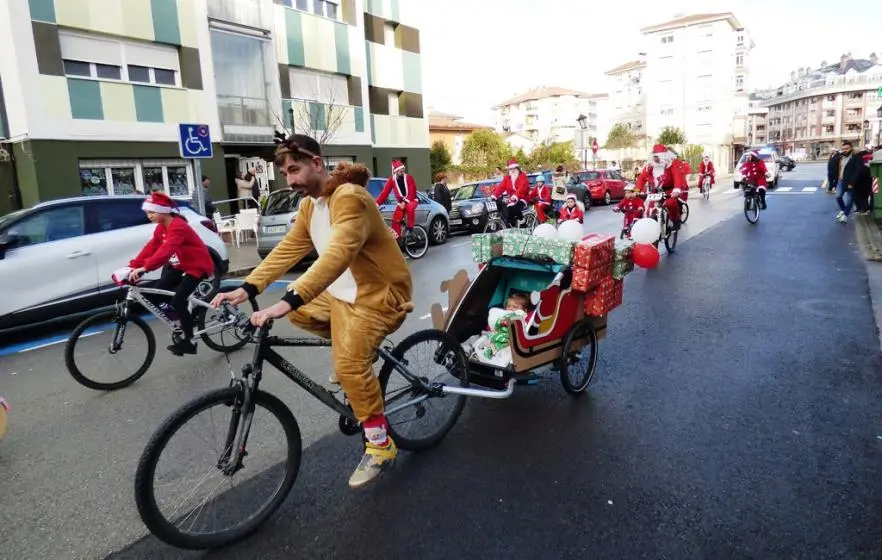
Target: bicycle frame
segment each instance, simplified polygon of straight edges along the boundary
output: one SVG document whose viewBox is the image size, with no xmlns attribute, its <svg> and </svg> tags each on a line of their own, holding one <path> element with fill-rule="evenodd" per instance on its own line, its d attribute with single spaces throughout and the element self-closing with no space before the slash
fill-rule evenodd
<svg viewBox="0 0 882 560">
<path fill-rule="evenodd" d="M 130 286 L 127 294 L 125 298 L 125 310 L 118 309 L 119 313 L 127 317 L 128 315 L 128 304 L 136 301 L 174 332 L 179 327 L 157 306 L 152 303 L 145 295 L 148 294 L 161 296 L 170 298 L 174 297 L 175 292 L 167 290 L 134 286 Z M 217 329 L 218 332 L 235 323 L 237 317 L 231 317 L 228 321 L 199 330 L 194 330 L 194 337 L 211 332 Z M 208 309 L 215 309 L 208 303 L 190 294 L 188 298 L 188 312 L 192 313 L 196 307 L 202 307 Z"/>
</svg>

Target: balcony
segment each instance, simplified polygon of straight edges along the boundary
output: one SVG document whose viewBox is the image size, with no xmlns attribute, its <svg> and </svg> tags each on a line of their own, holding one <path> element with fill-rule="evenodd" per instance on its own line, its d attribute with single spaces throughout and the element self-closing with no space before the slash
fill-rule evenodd
<svg viewBox="0 0 882 560">
<path fill-rule="evenodd" d="M 269 29 L 269 25 L 265 24 L 261 9 L 261 4 L 259 0 L 207 0 L 207 9 L 209 18 L 221 21 L 240 24 L 246 26 L 258 29 Z"/>
<path fill-rule="evenodd" d="M 841 77 L 829 84 L 823 79 L 817 80 L 788 87 L 781 95 L 765 101 L 761 106 L 770 106 L 779 104 L 783 102 L 809 97 L 849 92 L 865 91 L 882 87 L 882 76 L 859 75 L 855 77 Z"/>
<path fill-rule="evenodd" d="M 267 99 L 222 95 L 218 95 L 217 100 L 219 119 L 222 127 L 224 140 L 228 142 L 257 143 L 271 143 L 273 138 L 273 131 Z"/>
</svg>

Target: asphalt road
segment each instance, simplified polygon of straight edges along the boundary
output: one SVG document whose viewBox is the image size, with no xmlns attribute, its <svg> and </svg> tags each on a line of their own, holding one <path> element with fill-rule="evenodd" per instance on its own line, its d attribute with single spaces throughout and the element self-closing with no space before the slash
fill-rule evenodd
<svg viewBox="0 0 882 560">
<path fill-rule="evenodd" d="M 13 403 L 10 432 L 0 445 L 0 550 L 8 558 L 378 558 L 418 556 L 422 558 L 874 558 L 882 545 L 882 485 L 877 477 L 882 451 L 880 360 L 868 297 L 866 272 L 857 255 L 850 227 L 834 223 L 831 197 L 802 189 L 818 186 L 823 167 L 803 165 L 788 175 L 758 225 L 750 226 L 740 213 L 740 200 L 724 186 L 708 203 L 696 201 L 676 255 L 664 258 L 657 270 L 633 272 L 626 280 L 625 303 L 611 315 L 608 337 L 601 343 L 598 373 L 587 397 L 573 400 L 552 377 L 533 387 L 520 387 L 509 401 L 470 400 L 460 421 L 438 449 L 419 455 L 402 454 L 398 467 L 376 486 L 361 492 L 349 492 L 345 482 L 358 457 L 359 443 L 336 432 L 336 417 L 271 374 L 263 387 L 284 399 L 300 421 L 305 452 L 296 487 L 278 514 L 256 536 L 229 549 L 207 554 L 180 552 L 147 536 L 133 505 L 132 480 L 137 459 L 152 431 L 173 409 L 204 390 L 225 385 L 230 369 L 224 357 L 202 348 L 196 357 L 176 358 L 160 351 L 150 372 L 132 388 L 101 395 L 77 385 L 65 372 L 60 345 L 0 356 L 0 392 Z M 416 308 L 399 336 L 429 326 L 429 306 L 440 299 L 438 283 L 463 267 L 473 271 L 467 238 L 455 238 L 413 265 Z M 318 381 L 327 378 L 330 357 L 322 350 L 307 350 L 293 358 Z M 588 230 L 618 232 L 621 218 L 600 207 L 589 214 Z M 279 285 L 260 299 L 267 306 L 279 296 Z M 230 357 L 236 368 L 248 359 L 244 351 Z M 279 335 L 294 331 L 280 322 Z"/>
</svg>

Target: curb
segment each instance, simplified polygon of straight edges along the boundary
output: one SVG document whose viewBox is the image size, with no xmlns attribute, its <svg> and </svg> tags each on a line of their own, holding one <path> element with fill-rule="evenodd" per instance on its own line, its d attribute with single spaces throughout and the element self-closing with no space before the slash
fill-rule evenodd
<svg viewBox="0 0 882 560">
<path fill-rule="evenodd" d="M 878 262 L 882 262 L 882 230 L 874 220 L 872 216 L 855 216 L 855 230 L 857 241 L 864 259 L 868 261 Z"/>
<path fill-rule="evenodd" d="M 250 274 L 253 270 L 257 268 L 257 264 L 252 266 L 241 267 L 229 270 L 223 277 L 223 279 L 228 279 L 233 277 L 242 276 Z"/>
</svg>

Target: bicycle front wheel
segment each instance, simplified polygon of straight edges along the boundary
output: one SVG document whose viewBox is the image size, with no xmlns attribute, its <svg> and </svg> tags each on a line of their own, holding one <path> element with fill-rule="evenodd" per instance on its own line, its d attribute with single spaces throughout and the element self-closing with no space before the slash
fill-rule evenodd
<svg viewBox="0 0 882 560">
<path fill-rule="evenodd" d="M 212 350 L 225 353 L 240 350 L 250 339 L 240 337 L 235 325 L 226 326 L 220 325 L 220 310 L 207 308 L 200 306 L 194 310 L 195 320 L 197 331 L 205 331 L 200 334 L 202 341 Z M 249 316 L 259 310 L 259 305 L 254 297 L 250 297 L 247 301 L 239 306 L 243 312 Z M 233 286 L 223 286 L 219 288 L 218 293 L 222 293 L 235 291 L 239 287 Z"/>
<path fill-rule="evenodd" d="M 744 213 L 746 218 L 749 223 L 754 224 L 758 223 L 760 212 L 760 208 L 756 195 L 751 195 L 746 197 L 745 196 L 744 207 Z"/>
<path fill-rule="evenodd" d="M 495 233 L 505 229 L 505 225 L 503 221 L 499 218 L 489 218 L 484 228 L 483 233 Z"/>
<path fill-rule="evenodd" d="M 379 380 L 383 393 L 390 434 L 398 447 L 410 451 L 424 450 L 438 445 L 455 424 L 465 405 L 465 395 L 429 395 L 419 382 L 402 374 L 391 361 L 386 361 L 380 371 Z M 457 340 L 444 331 L 428 329 L 411 334 L 392 350 L 392 357 L 403 365 L 409 373 L 428 385 L 438 383 L 468 388 L 469 382 L 468 368 L 466 356 Z"/>
<path fill-rule="evenodd" d="M 669 254 L 674 252 L 677 244 L 679 231 L 674 229 L 674 225 L 672 221 L 668 218 L 664 232 L 664 242 L 666 250 Z"/>
<path fill-rule="evenodd" d="M 229 387 L 206 393 L 181 407 L 159 427 L 148 443 L 140 459 L 135 476 L 135 499 L 140 517 L 151 533 L 164 542 L 179 548 L 200 550 L 223 547 L 243 539 L 255 532 L 281 505 L 291 490 L 298 474 L 301 458 L 301 436 L 298 424 L 291 412 L 278 398 L 260 391 L 252 392 L 254 409 L 249 412 L 243 404 L 243 390 L 238 387 Z M 248 452 L 236 468 L 229 469 L 230 455 L 241 433 L 248 429 L 248 440 L 241 442 Z M 172 487 L 180 487 L 180 495 L 165 497 L 161 492 Z M 258 435 L 265 427 L 276 428 L 273 432 Z M 204 424 L 196 424 L 202 414 L 206 416 Z M 210 492 L 204 497 L 195 495 L 201 491 Z"/>
<path fill-rule="evenodd" d="M 415 225 L 411 232 L 405 236 L 403 243 L 406 254 L 413 259 L 419 259 L 425 255 L 429 246 L 429 240 L 428 235 L 424 227 L 420 225 Z"/>
<path fill-rule="evenodd" d="M 131 385 L 146 373 L 155 357 L 156 349 L 156 341 L 151 328 L 145 321 L 136 315 L 132 315 L 125 319 L 118 318 L 116 311 L 107 311 L 89 317 L 80 323 L 71 334 L 65 346 L 64 353 L 65 364 L 72 377 L 80 384 L 90 389 L 104 391 L 116 390 Z"/>
</svg>

